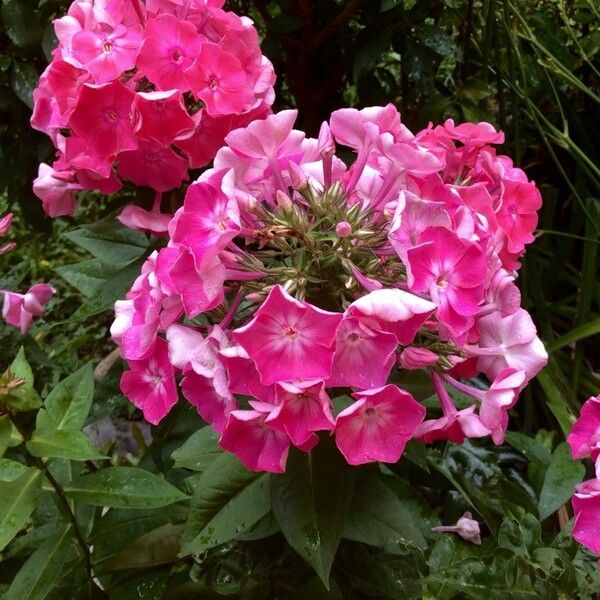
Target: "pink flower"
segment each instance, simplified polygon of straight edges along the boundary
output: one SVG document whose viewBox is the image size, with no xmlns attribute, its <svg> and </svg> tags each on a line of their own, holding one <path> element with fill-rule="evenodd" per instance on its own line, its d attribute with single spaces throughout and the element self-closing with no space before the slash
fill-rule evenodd
<svg viewBox="0 0 600 600">
<path fill-rule="evenodd" d="M 137 113 L 136 133 L 140 140 L 153 141 L 163 145 L 168 145 L 178 138 L 192 134 L 195 127 L 194 121 L 187 112 L 183 103 L 183 95 L 177 90 L 170 90 L 162 92 L 139 92 L 136 96 L 134 107 Z"/>
<path fill-rule="evenodd" d="M 127 205 L 118 216 L 117 219 L 127 227 L 141 231 L 149 232 L 155 235 L 162 235 L 167 233 L 169 224 L 173 215 L 160 212 L 160 203 L 155 203 L 149 212 L 148 211 L 136 205 L 132 204 Z"/>
<path fill-rule="evenodd" d="M 186 77 L 194 94 L 204 102 L 208 113 L 212 116 L 243 112 L 246 102 L 243 89 L 247 79 L 240 62 L 236 56 L 222 50 L 217 44 L 204 43 L 195 61 L 186 71 Z"/>
<path fill-rule="evenodd" d="M 600 479 L 592 479 L 577 486 L 576 491 L 572 499 L 573 508 L 575 515 L 575 523 L 573 529 L 573 537 L 579 542 L 596 554 L 600 554 Z"/>
<path fill-rule="evenodd" d="M 434 311 L 436 306 L 429 301 L 401 289 L 382 289 L 375 290 L 353 302 L 347 309 L 347 315 L 354 316 L 371 317 L 374 322 L 374 327 L 394 334 L 400 344 L 407 345 L 413 341 L 416 333 Z M 368 324 L 369 320 L 365 318 L 364 322 Z"/>
<path fill-rule="evenodd" d="M 535 229 L 538 221 L 537 212 L 541 207 L 542 201 L 541 195 L 535 184 L 530 182 L 516 181 L 505 179 L 502 184 L 503 189 L 501 199 L 501 205 L 497 216 L 499 224 L 507 235 L 507 248 L 510 253 L 518 253 L 522 251 L 525 245 L 535 241 L 532 233 Z"/>
<path fill-rule="evenodd" d="M 9 291 L 4 291 L 4 299 L 2 315 L 7 323 L 16 327 L 19 327 L 22 334 L 25 336 L 31 326 L 33 318 L 45 315 L 45 306 L 50 300 L 55 291 L 49 284 L 34 284 L 24 295 Z"/>
<path fill-rule="evenodd" d="M 433 365 L 439 360 L 439 356 L 427 348 L 408 346 L 400 353 L 398 360 L 402 368 L 409 370 L 418 370 Z"/>
<path fill-rule="evenodd" d="M 442 227 L 433 227 L 426 230 L 421 237 L 419 246 L 407 249 L 407 276 L 410 289 L 419 292 L 429 292 L 434 303 L 438 306 L 437 315 L 456 337 L 463 335 L 474 323 L 473 315 L 477 313 L 479 304 L 483 299 L 483 293 L 486 269 L 485 255 L 475 244 L 460 239 L 451 231 Z"/>
<path fill-rule="evenodd" d="M 8 213 L 1 218 L 0 219 L 0 236 L 6 236 L 10 229 L 12 223 L 13 217 L 13 213 Z"/>
<path fill-rule="evenodd" d="M 138 69 L 160 90 L 176 89 L 182 92 L 188 91 L 190 87 L 184 73 L 197 57 L 202 43 L 202 38 L 197 32 L 197 28 L 191 23 L 177 18 L 170 14 L 163 13 L 147 22 L 143 44 L 138 55 L 137 64 Z"/>
<path fill-rule="evenodd" d="M 472 123 L 463 123 L 455 125 L 453 119 L 447 119 L 443 126 L 445 131 L 451 138 L 459 141 L 465 144 L 472 144 L 478 146 L 484 146 L 488 144 L 503 144 L 505 139 L 503 131 L 497 132 L 491 124 L 486 122 Z"/>
<path fill-rule="evenodd" d="M 118 25 L 112 32 L 101 31 L 97 32 L 85 31 L 78 33 L 72 38 L 72 54 L 92 75 L 96 83 L 105 83 L 117 78 L 124 72 L 134 67 L 142 40 L 142 35 L 137 31 L 127 28 L 122 25 Z"/>
<path fill-rule="evenodd" d="M 118 80 L 110 83 L 97 85 L 85 84 L 80 91 L 79 98 L 70 120 L 70 125 L 74 132 L 87 142 L 90 148 L 99 155 L 104 157 L 111 156 L 123 151 L 136 149 L 138 144 L 134 131 L 132 121 L 132 104 L 136 94 Z"/>
<path fill-rule="evenodd" d="M 246 325 L 237 329 L 233 333 L 235 340 L 242 345 L 256 365 L 264 385 L 285 381 L 295 381 L 303 379 L 327 379 L 331 374 L 334 351 L 334 341 L 337 328 L 343 317 L 341 314 L 324 311 L 305 302 L 300 302 L 287 294 L 281 286 L 277 285 L 271 291 L 265 301 L 256 312 L 254 318 Z"/>
<path fill-rule="evenodd" d="M 529 314 L 523 308 L 508 316 L 503 317 L 498 313 L 493 313 L 480 318 L 477 323 L 480 336 L 477 346 L 467 346 L 467 350 L 470 355 L 478 357 L 477 368 L 491 378 L 495 378 L 505 367 L 525 371 L 527 381 L 534 377 L 547 363 L 548 356 L 542 343 L 537 336 L 535 326 Z"/>
<path fill-rule="evenodd" d="M 74 181 L 74 171 L 57 171 L 45 163 L 39 164 L 38 176 L 33 183 L 33 190 L 36 196 L 41 199 L 44 210 L 50 217 L 67 216 L 72 215 L 75 209 L 76 203 L 76 192 L 83 187 Z"/>
<path fill-rule="evenodd" d="M 591 456 L 592 460 L 596 460 L 600 455 L 600 395 L 595 397 L 591 397 L 586 401 L 582 407 L 579 419 L 574 424 L 567 440 L 571 447 L 573 458 L 576 459 Z"/>
<path fill-rule="evenodd" d="M 233 196 L 232 181 L 225 169 L 207 171 L 202 175 L 201 180 L 191 185 L 187 190 L 182 211 L 178 215 L 172 235 L 173 241 L 188 247 L 194 254 L 198 256 L 208 249 L 221 250 L 237 235 L 241 228 L 239 211 L 237 203 Z"/>
<path fill-rule="evenodd" d="M 138 408 L 142 410 L 145 420 L 156 425 L 165 417 L 178 400 L 173 368 L 168 357 L 167 343 L 158 337 L 151 353 L 143 359 L 128 361 L 130 370 L 124 372 L 121 378 L 120 387 L 124 395 Z"/>
<path fill-rule="evenodd" d="M 290 445 L 289 436 L 267 425 L 265 421 L 268 413 L 251 410 L 234 410 L 229 415 L 219 443 L 224 449 L 234 453 L 247 468 L 253 471 L 266 471 L 276 473 L 284 472 Z"/>
<path fill-rule="evenodd" d="M 302 447 L 314 436 L 314 432 L 322 430 L 330 431 L 335 427 L 335 422 L 331 413 L 330 399 L 325 391 L 323 381 L 308 381 L 292 383 L 280 382 L 276 387 L 276 405 L 270 413 L 265 422 L 270 426 L 287 434 L 295 446 Z"/>
<path fill-rule="evenodd" d="M 237 402 L 231 393 L 226 389 L 220 389 L 215 384 L 214 379 L 198 374 L 194 371 L 187 371 L 181 383 L 182 392 L 184 396 L 197 410 L 200 416 L 218 432 L 223 433 L 227 419 L 230 413 L 238 408 Z"/>
<path fill-rule="evenodd" d="M 396 335 L 371 327 L 378 324 L 375 320 L 353 317 L 345 317 L 341 322 L 337 331 L 334 357 L 331 376 L 326 383 L 330 387 L 353 387 L 361 389 L 366 389 L 383 386 L 386 382 L 395 360 L 395 350 L 398 344 Z"/>
<path fill-rule="evenodd" d="M 380 388 L 358 392 L 352 395 L 358 400 L 337 416 L 335 431 L 337 445 L 349 464 L 356 465 L 377 461 L 393 463 L 398 461 L 406 444 L 425 415 L 425 408 L 421 405 L 408 393 L 393 385 L 387 385 Z"/>
<path fill-rule="evenodd" d="M 140 141 L 137 149 L 121 152 L 118 157 L 119 165 L 119 173 L 122 177 L 131 181 L 137 185 L 149 187 L 159 192 L 165 192 L 180 186 L 187 174 L 188 164 L 187 160 L 178 155 L 168 146 L 163 146 L 155 142 Z"/>
</svg>

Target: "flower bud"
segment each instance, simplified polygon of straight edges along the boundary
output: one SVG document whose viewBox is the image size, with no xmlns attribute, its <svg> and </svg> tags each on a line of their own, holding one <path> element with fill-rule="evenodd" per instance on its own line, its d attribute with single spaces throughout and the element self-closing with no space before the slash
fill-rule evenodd
<svg viewBox="0 0 600 600">
<path fill-rule="evenodd" d="M 430 350 L 423 348 L 409 346 L 403 350 L 399 357 L 399 363 L 404 369 L 411 370 L 418 370 L 436 363 L 440 357 Z"/>
<path fill-rule="evenodd" d="M 336 226 L 336 232 L 339 237 L 344 238 L 348 237 L 352 232 L 352 226 L 346 221 L 340 221 Z"/>
<path fill-rule="evenodd" d="M 290 161 L 287 167 L 293 188 L 300 192 L 301 192 L 308 186 L 308 182 L 305 174 L 303 170 L 297 165 L 292 161 Z"/>
<path fill-rule="evenodd" d="M 12 213 L 7 213 L 4 217 L 0 218 L 0 236 L 5 236 L 8 232 L 10 228 L 12 223 L 13 215 Z"/>
<path fill-rule="evenodd" d="M 277 203 L 280 208 L 286 212 L 290 212 L 292 208 L 292 202 L 288 195 L 284 192 L 277 189 L 276 196 Z"/>
<path fill-rule="evenodd" d="M 465 512 L 462 517 L 460 517 L 455 525 L 451 526 L 440 526 L 432 528 L 433 531 L 442 532 L 449 532 L 456 533 L 465 540 L 474 544 L 481 545 L 480 528 L 479 523 L 472 518 L 472 514 L 469 512 Z"/>
</svg>

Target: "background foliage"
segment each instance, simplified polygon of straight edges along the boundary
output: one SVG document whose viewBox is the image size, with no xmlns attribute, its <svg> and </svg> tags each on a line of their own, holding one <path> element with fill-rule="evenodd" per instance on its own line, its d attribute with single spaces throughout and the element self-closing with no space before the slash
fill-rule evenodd
<svg viewBox="0 0 600 600">
<path fill-rule="evenodd" d="M 277 108 L 298 106 L 301 126 L 313 135 L 334 108 L 395 102 L 411 130 L 445 119 L 490 121 L 507 132 L 506 152 L 535 179 L 545 196 L 536 243 L 529 250 L 519 277 L 525 307 L 531 312 L 550 353 L 550 364 L 523 396 L 513 415 L 507 445 L 410 446 L 406 459 L 389 469 L 343 469 L 324 446 L 310 466 L 302 455 L 291 456 L 287 475 L 269 478 L 246 472 L 233 457 L 219 452 L 210 433 L 192 411 L 182 406 L 149 435 L 118 391 L 119 363 L 94 386 L 92 368 L 113 350 L 106 333 L 112 303 L 124 293 L 153 243 L 145 236 L 116 227 L 112 215 L 124 199 L 89 200 L 73 219 L 46 220 L 30 190 L 37 163 L 52 160 L 47 140 L 29 128 L 31 92 L 53 46 L 51 19 L 67 10 L 63 0 L 2 0 L 0 43 L 0 203 L 19 214 L 13 233 L 21 248 L 2 258 L 0 289 L 51 279 L 58 291 L 45 322 L 39 320 L 25 340 L 8 328 L 0 328 L 2 388 L 11 376 L 27 379 L 24 386 L 0 399 L 4 414 L 0 423 L 0 591 L 7 598 L 128 597 L 353 598 L 592 598 L 600 592 L 600 580 L 590 557 L 570 540 L 566 500 L 584 474 L 581 466 L 570 461 L 563 439 L 583 398 L 600 391 L 598 245 L 600 222 L 600 13 L 596 0 L 330 0 L 232 1 L 229 8 L 252 15 L 264 37 L 263 48 L 279 72 Z M 453 536 L 431 533 L 432 525 L 453 522 L 467 509 L 483 523 L 484 544 L 479 548 Z M 80 428 L 105 416 L 99 447 L 92 446 Z M 416 381 L 408 384 L 422 400 L 430 393 Z M 310 476 L 314 489 L 297 484 Z"/>
</svg>

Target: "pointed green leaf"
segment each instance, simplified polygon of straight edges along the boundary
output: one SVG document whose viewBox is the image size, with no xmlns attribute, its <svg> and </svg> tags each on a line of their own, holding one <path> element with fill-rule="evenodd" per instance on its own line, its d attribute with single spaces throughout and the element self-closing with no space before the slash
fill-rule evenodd
<svg viewBox="0 0 600 600">
<path fill-rule="evenodd" d="M 38 469 L 29 468 L 20 477 L 9 482 L 0 482 L 0 550 L 4 549 L 11 540 L 20 530 L 24 525 L 36 506 L 38 497 L 42 488 L 42 473 Z"/>
<path fill-rule="evenodd" d="M 79 291 L 87 298 L 92 297 L 101 285 L 118 271 L 118 267 L 113 264 L 104 263 L 99 259 L 95 258 L 68 265 L 64 265 L 56 268 L 55 271 L 71 285 Z"/>
<path fill-rule="evenodd" d="M 17 479 L 27 472 L 29 468 L 20 462 L 4 458 L 0 458 L 0 482 L 11 482 Z"/>
<path fill-rule="evenodd" d="M 379 547 L 391 553 L 401 553 L 406 545 L 412 545 L 422 550 L 426 548 L 426 543 L 411 514 L 403 505 L 399 498 L 373 473 L 369 473 L 358 481 L 354 490 L 347 521 L 343 533 L 344 538 Z"/>
<path fill-rule="evenodd" d="M 24 411 L 33 410 L 41 406 L 41 401 L 38 394 L 33 386 L 34 382 L 33 372 L 26 359 L 24 350 L 22 347 L 6 372 L 2 377 L 3 380 L 23 380 L 23 383 L 5 395 L 0 395 L 0 403 L 18 411 Z"/>
<path fill-rule="evenodd" d="M 140 468 L 126 467 L 110 467 L 96 472 L 78 477 L 64 486 L 65 493 L 70 497 L 82 503 L 105 507 L 128 508 L 157 508 L 188 499 L 186 495 L 162 478 Z"/>
<path fill-rule="evenodd" d="M 68 431 L 41 428 L 43 429 L 36 429 L 31 440 L 26 443 L 27 448 L 32 455 L 47 458 L 63 458 L 80 461 L 106 459 L 107 457 L 98 452 L 89 439 L 82 431 Z"/>
<path fill-rule="evenodd" d="M 209 466 L 200 478 L 191 502 L 183 540 L 183 554 L 198 553 L 231 540 L 237 535 L 247 531 L 270 510 L 268 483 L 268 475 L 260 476 L 244 467 L 235 456 L 228 453 L 221 453 Z"/>
<path fill-rule="evenodd" d="M 2 457 L 9 445 L 12 431 L 12 424 L 8 416 L 0 416 L 0 457 Z"/>
<path fill-rule="evenodd" d="M 48 395 L 44 402 L 44 408 L 37 414 L 36 429 L 44 429 L 48 432 L 53 429 L 65 431 L 79 431 L 85 423 L 92 401 L 94 390 L 94 384 L 92 367 L 89 363 L 61 381 Z"/>
<path fill-rule="evenodd" d="M 185 468 L 200 472 L 205 471 L 215 458 L 224 452 L 218 445 L 218 436 L 215 432 L 212 427 L 203 427 L 198 431 L 191 435 L 185 443 L 179 448 L 173 452 L 172 457 L 175 467 Z"/>
<path fill-rule="evenodd" d="M 273 512 L 287 541 L 314 569 L 325 585 L 329 587 L 329 575 L 333 561 L 345 524 L 354 482 L 355 470 L 346 463 L 330 440 L 321 440 L 317 447 L 309 453 L 294 451 L 290 454 L 285 474 L 271 476 L 271 499 Z"/>
<path fill-rule="evenodd" d="M 551 462 L 546 472 L 540 496 L 538 507 L 540 515 L 540 519 L 544 520 L 570 499 L 573 494 L 576 485 L 581 482 L 585 474 L 585 467 L 578 461 L 574 461 L 571 457 L 571 452 L 567 443 L 563 442 L 556 449 L 553 454 Z"/>
<path fill-rule="evenodd" d="M 59 579 L 65 559 L 65 551 L 71 542 L 71 525 L 64 525 L 58 533 L 45 541 L 30 557 L 17 574 L 3 600 L 41 600 L 50 594 L 54 585 Z"/>
</svg>

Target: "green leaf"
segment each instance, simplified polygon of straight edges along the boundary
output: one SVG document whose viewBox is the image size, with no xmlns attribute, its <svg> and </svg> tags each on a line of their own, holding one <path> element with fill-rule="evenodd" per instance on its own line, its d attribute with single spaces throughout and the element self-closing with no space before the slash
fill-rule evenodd
<svg viewBox="0 0 600 600">
<path fill-rule="evenodd" d="M 12 431 L 12 424 L 8 416 L 0 416 L 0 457 L 2 457 L 10 444 L 10 440 Z"/>
<path fill-rule="evenodd" d="M 98 506 L 121 508 L 158 508 L 188 499 L 186 495 L 162 478 L 140 468 L 126 467 L 110 467 L 96 472 L 78 477 L 64 486 L 65 493 L 70 497 L 82 503 Z"/>
<path fill-rule="evenodd" d="M 346 524 L 342 536 L 348 539 L 379 547 L 391 553 L 403 553 L 405 545 L 412 545 L 422 550 L 426 548 L 426 543 L 410 512 L 403 505 L 393 492 L 381 480 L 376 474 L 370 473 L 359 479 L 355 486 Z"/>
<path fill-rule="evenodd" d="M 46 540 L 29 558 L 17 574 L 3 600 L 41 600 L 50 594 L 54 585 L 60 577 L 64 562 L 64 553 L 71 541 L 71 525 L 64 525 L 58 534 Z"/>
<path fill-rule="evenodd" d="M 28 451 L 34 456 L 49 458 L 64 458 L 78 461 L 107 459 L 107 457 L 98 452 L 89 439 L 83 432 L 77 431 L 36 428 L 31 440 L 26 443 Z"/>
<path fill-rule="evenodd" d="M 211 463 L 201 476 L 191 501 L 183 541 L 183 554 L 199 553 L 231 540 L 238 534 L 245 533 L 270 510 L 268 483 L 268 475 L 260 475 L 245 468 L 236 457 L 228 453 L 222 453 Z"/>
<path fill-rule="evenodd" d="M 6 33 L 14 45 L 20 48 L 31 48 L 38 45 L 41 37 L 41 28 L 39 18 L 36 11 L 34 10 L 35 6 L 30 0 L 3 0 L 2 7 L 0 12 Z"/>
<path fill-rule="evenodd" d="M 18 98 L 31 109 L 33 109 L 33 90 L 37 87 L 39 76 L 35 68 L 30 63 L 19 61 L 14 61 L 13 65 L 12 82 L 12 88 Z"/>
<path fill-rule="evenodd" d="M 199 430 L 190 436 L 182 446 L 173 452 L 172 457 L 174 461 L 174 467 L 186 468 L 192 470 L 200 472 L 205 471 L 212 462 L 223 452 L 218 445 L 218 436 L 215 432 L 212 427 L 204 427 Z"/>
<path fill-rule="evenodd" d="M 553 352 L 573 343 L 586 338 L 596 335 L 600 333 L 600 318 L 596 318 L 575 328 L 570 330 L 564 335 L 556 339 L 548 344 L 548 351 Z"/>
<path fill-rule="evenodd" d="M 511 431 L 506 433 L 506 441 L 515 448 L 530 461 L 537 461 L 547 465 L 551 462 L 552 456 L 550 452 L 538 441 L 520 432 Z"/>
<path fill-rule="evenodd" d="M 565 437 L 569 434 L 575 419 L 568 407 L 566 398 L 563 387 L 549 364 L 537 374 L 537 379 L 542 387 L 547 398 L 547 404 L 557 420 Z"/>
<path fill-rule="evenodd" d="M 28 471 L 28 467 L 17 461 L 4 458 L 0 458 L 0 482 L 11 482 L 20 477 Z"/>
<path fill-rule="evenodd" d="M 55 270 L 60 276 L 79 291 L 87 298 L 92 297 L 102 284 L 103 284 L 119 270 L 115 265 L 103 263 L 100 259 L 94 258 L 95 259 L 85 260 L 74 264 L 59 266 Z"/>
<path fill-rule="evenodd" d="M 53 429 L 64 431 L 79 431 L 84 425 L 89 412 L 94 392 L 94 383 L 92 366 L 90 362 L 61 381 L 48 395 L 45 400 L 43 409 L 37 414 L 36 429 L 45 429 L 47 434 Z"/>
<path fill-rule="evenodd" d="M 70 241 L 91 253 L 94 257 L 98 258 L 108 265 L 116 265 L 123 266 L 140 257 L 144 254 L 149 246 L 148 238 L 142 233 L 125 227 L 115 218 L 111 216 L 95 223 L 73 230 L 64 234 Z"/>
<path fill-rule="evenodd" d="M 547 470 L 540 495 L 538 507 L 541 520 L 547 518 L 561 506 L 567 502 L 573 494 L 576 484 L 581 482 L 585 474 L 585 467 L 578 461 L 574 461 L 571 457 L 571 452 L 568 444 L 564 441 L 556 449 L 553 454 L 551 462 Z"/>
<path fill-rule="evenodd" d="M 36 506 L 42 487 L 42 473 L 38 469 L 30 468 L 17 479 L 9 482 L 0 482 L 0 550 L 4 549 L 11 540 L 20 530 L 24 525 Z"/>
<path fill-rule="evenodd" d="M 16 380 L 23 380 L 23 384 L 12 390 L 8 394 L 0 396 L 0 403 L 18 411 L 26 411 L 35 409 L 41 407 L 41 401 L 38 394 L 33 386 L 34 380 L 33 373 L 26 359 L 24 350 L 22 347 L 19 352 L 1 379 Z"/>
<path fill-rule="evenodd" d="M 330 440 L 324 439 L 309 453 L 294 451 L 290 454 L 284 475 L 271 475 L 271 500 L 273 512 L 288 543 L 311 565 L 327 588 L 329 584 L 329 575 L 335 554 L 345 525 L 354 483 L 355 470 L 346 463 Z"/>
</svg>

